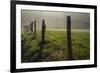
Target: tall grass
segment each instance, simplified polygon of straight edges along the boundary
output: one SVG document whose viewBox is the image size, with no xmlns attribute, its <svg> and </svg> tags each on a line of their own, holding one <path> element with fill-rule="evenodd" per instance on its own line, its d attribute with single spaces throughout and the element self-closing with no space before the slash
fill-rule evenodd
<svg viewBox="0 0 100 73">
<path fill-rule="evenodd" d="M 43 49 L 42 53 L 42 57 L 41 61 L 62 61 L 67 60 L 67 38 L 66 40 L 67 36 L 67 32 L 63 31 L 46 31 L 45 40 L 44 48 Z M 22 32 L 21 37 L 21 47 L 22 45 L 21 52 L 22 62 L 35 62 L 39 61 L 36 59 L 40 58 L 38 56 L 40 47 L 41 39 L 41 32 L 39 31 L 37 31 L 37 35 L 35 39 L 33 38 L 34 36 L 35 35 L 31 32 Z M 73 60 L 82 60 L 89 59 L 90 57 L 90 40 L 89 36 L 90 38 L 89 32 L 72 32 L 72 50 Z"/>
</svg>

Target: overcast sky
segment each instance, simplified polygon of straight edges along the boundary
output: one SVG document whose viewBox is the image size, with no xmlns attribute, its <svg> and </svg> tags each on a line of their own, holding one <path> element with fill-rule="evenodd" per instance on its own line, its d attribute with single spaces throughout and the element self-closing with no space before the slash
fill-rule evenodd
<svg viewBox="0 0 100 73">
<path fill-rule="evenodd" d="M 21 10 L 21 23 L 22 27 L 26 25 L 29 25 L 32 21 L 36 20 L 36 25 L 37 29 L 40 29 L 41 28 L 42 20 L 44 19 L 46 24 L 46 28 L 49 29 L 65 29 L 66 28 L 67 20 L 67 16 L 71 16 L 72 25 L 72 29 L 89 29 L 90 27 L 90 14 L 88 13 L 83 13 L 69 12 L 57 12 L 45 11 L 41 11 L 27 10 Z"/>
</svg>

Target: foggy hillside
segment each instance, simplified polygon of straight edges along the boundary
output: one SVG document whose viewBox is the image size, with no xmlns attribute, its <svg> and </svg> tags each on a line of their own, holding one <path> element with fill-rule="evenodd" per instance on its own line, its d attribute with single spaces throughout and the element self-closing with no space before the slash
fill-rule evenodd
<svg viewBox="0 0 100 73">
<path fill-rule="evenodd" d="M 44 19 L 46 24 L 46 29 L 65 29 L 66 28 L 67 20 L 67 16 L 71 16 L 72 25 L 72 29 L 89 29 L 90 27 L 89 28 L 90 24 L 90 14 L 88 13 L 82 13 L 68 12 L 54 12 L 44 11 L 40 11 L 26 10 L 21 10 L 21 23 L 22 29 L 25 25 L 29 25 L 32 21 L 36 20 L 36 25 L 37 29 L 41 29 L 42 20 Z"/>
</svg>

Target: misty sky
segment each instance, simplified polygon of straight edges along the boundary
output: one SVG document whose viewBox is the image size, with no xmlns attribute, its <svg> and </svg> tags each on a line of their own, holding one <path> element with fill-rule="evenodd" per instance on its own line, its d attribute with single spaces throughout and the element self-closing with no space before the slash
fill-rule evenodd
<svg viewBox="0 0 100 73">
<path fill-rule="evenodd" d="M 46 24 L 46 28 L 49 29 L 65 29 L 66 28 L 67 20 L 67 16 L 71 16 L 72 25 L 72 29 L 89 29 L 90 27 L 90 14 L 88 13 L 83 13 L 69 12 L 57 12 L 45 11 L 41 11 L 27 10 L 21 10 L 21 26 L 24 27 L 25 25 L 29 25 L 32 21 L 36 20 L 36 25 L 37 29 L 40 29 L 41 28 L 42 20 L 44 19 Z"/>
</svg>

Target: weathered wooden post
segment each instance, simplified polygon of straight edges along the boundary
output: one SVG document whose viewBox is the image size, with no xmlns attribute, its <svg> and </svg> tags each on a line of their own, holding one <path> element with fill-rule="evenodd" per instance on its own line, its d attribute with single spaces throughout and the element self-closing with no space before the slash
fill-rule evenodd
<svg viewBox="0 0 100 73">
<path fill-rule="evenodd" d="M 33 21 L 29 24 L 30 28 L 30 32 L 33 32 Z"/>
<path fill-rule="evenodd" d="M 29 25 L 29 31 L 32 32 L 33 32 L 33 20 Z"/>
<path fill-rule="evenodd" d="M 38 61 L 41 61 L 42 59 L 42 52 L 44 47 L 45 41 L 45 33 L 46 29 L 45 20 L 42 20 L 42 25 L 41 36 L 41 40 L 39 53 L 38 58 L 39 58 Z"/>
<path fill-rule="evenodd" d="M 31 27 L 29 23 L 28 28 L 28 32 L 30 32 L 30 27 Z"/>
<path fill-rule="evenodd" d="M 28 32 L 28 26 L 26 25 L 25 24 L 24 28 L 23 28 L 25 32 Z"/>
<path fill-rule="evenodd" d="M 45 38 L 45 32 L 46 28 L 45 21 L 44 19 L 42 22 L 42 42 L 44 46 Z"/>
<path fill-rule="evenodd" d="M 31 32 L 31 22 L 29 25 L 29 32 Z"/>
<path fill-rule="evenodd" d="M 28 26 L 28 32 L 30 32 L 30 23 Z"/>
<path fill-rule="evenodd" d="M 68 60 L 72 60 L 73 59 L 72 56 L 72 46 L 71 33 L 71 17 L 69 16 L 67 16 L 67 51 L 68 55 L 67 58 Z"/>
<path fill-rule="evenodd" d="M 34 20 L 34 38 L 36 38 L 36 20 Z"/>
</svg>

